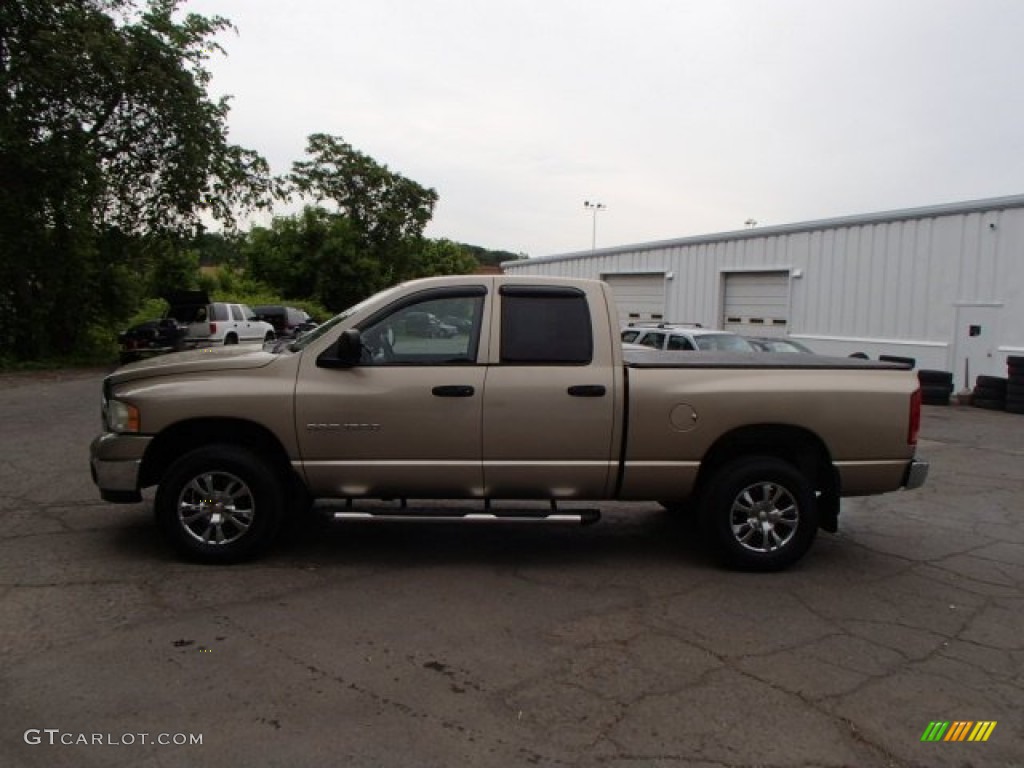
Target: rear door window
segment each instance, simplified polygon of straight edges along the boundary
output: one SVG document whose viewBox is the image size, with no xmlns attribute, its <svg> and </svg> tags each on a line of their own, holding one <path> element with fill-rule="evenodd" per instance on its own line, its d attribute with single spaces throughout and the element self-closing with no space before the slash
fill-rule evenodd
<svg viewBox="0 0 1024 768">
<path fill-rule="evenodd" d="M 553 364 L 586 365 L 593 360 L 593 339 L 589 308 L 584 292 L 571 287 L 506 285 L 502 289 L 500 360 L 502 364 Z"/>
<path fill-rule="evenodd" d="M 661 332 L 648 332 L 642 336 L 640 340 L 637 343 L 641 345 L 657 349 L 662 349 L 665 345 L 666 334 Z"/>
<path fill-rule="evenodd" d="M 667 349 L 672 350 L 694 351 L 694 346 L 687 337 L 678 335 L 671 335 L 668 339 Z"/>
</svg>

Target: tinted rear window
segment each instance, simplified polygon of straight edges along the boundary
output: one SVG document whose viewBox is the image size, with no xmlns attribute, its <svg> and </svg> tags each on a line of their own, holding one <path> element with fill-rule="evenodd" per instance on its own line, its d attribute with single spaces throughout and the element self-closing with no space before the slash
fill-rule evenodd
<svg viewBox="0 0 1024 768">
<path fill-rule="evenodd" d="M 501 362 L 508 364 L 586 364 L 592 361 L 593 343 L 589 309 L 584 293 L 573 289 L 540 287 L 532 290 L 530 286 L 504 286 L 502 290 Z"/>
<path fill-rule="evenodd" d="M 672 350 L 692 351 L 694 348 L 690 340 L 683 336 L 671 335 L 668 339 L 667 349 Z"/>
</svg>

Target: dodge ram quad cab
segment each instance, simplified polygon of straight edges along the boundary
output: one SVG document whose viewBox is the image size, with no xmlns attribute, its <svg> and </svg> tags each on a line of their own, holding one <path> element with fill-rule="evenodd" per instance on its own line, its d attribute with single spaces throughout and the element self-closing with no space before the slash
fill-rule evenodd
<svg viewBox="0 0 1024 768">
<path fill-rule="evenodd" d="M 138 504 L 143 488 L 157 486 L 153 506 L 159 526 L 184 555 L 212 563 L 251 557 L 271 544 L 283 521 L 319 499 L 345 500 L 336 516 L 438 517 L 437 499 L 478 500 L 443 514 L 470 520 L 534 519 L 594 521 L 598 511 L 586 508 L 567 515 L 557 504 L 565 501 L 648 500 L 689 508 L 727 563 L 743 569 L 778 570 L 800 559 L 820 528 L 836 531 L 840 497 L 882 493 L 922 485 L 929 465 L 914 458 L 921 414 L 917 378 L 902 366 L 860 360 L 747 353 L 622 351 L 611 289 L 603 282 L 519 276 L 463 276 L 419 280 L 393 287 L 345 311 L 279 351 L 234 347 L 182 352 L 124 366 L 105 378 L 102 393 L 103 432 L 91 444 L 91 471 L 103 500 Z M 453 319 L 454 335 L 421 336 L 409 320 L 425 313 Z M 538 501 L 538 509 L 523 508 L 523 499 Z M 395 508 L 368 500 L 395 499 Z"/>
</svg>

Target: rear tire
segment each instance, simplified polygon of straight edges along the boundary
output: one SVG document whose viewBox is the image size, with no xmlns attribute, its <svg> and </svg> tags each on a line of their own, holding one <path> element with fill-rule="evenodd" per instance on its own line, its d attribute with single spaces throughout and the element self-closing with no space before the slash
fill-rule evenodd
<svg viewBox="0 0 1024 768">
<path fill-rule="evenodd" d="M 924 369 L 920 369 L 917 373 L 919 381 L 923 386 L 953 386 L 953 373 L 948 371 Z"/>
<path fill-rule="evenodd" d="M 923 405 L 947 405 L 949 404 L 953 389 L 952 385 L 928 384 L 921 385 L 922 401 Z"/>
<path fill-rule="evenodd" d="M 792 465 L 782 460 L 765 456 L 747 456 L 735 460 L 721 467 L 711 479 L 702 500 L 702 523 L 716 545 L 723 560 L 730 566 L 742 570 L 773 571 L 785 568 L 796 562 L 808 551 L 816 536 L 818 527 L 818 512 L 813 489 L 806 477 Z"/>
<path fill-rule="evenodd" d="M 1005 396 L 1007 390 L 1008 382 L 1007 378 L 983 375 L 979 375 L 976 380 L 975 391 L 981 390 L 995 394 Z"/>
<path fill-rule="evenodd" d="M 992 397 L 979 397 L 976 393 L 972 399 L 972 405 L 977 408 L 996 411 L 1001 411 L 1006 409 L 1006 400 Z"/>
<path fill-rule="evenodd" d="M 155 500 L 155 513 L 161 529 L 178 551 L 192 559 L 208 563 L 230 563 L 251 557 L 266 549 L 277 534 L 286 506 L 284 486 L 277 471 L 267 461 L 246 449 L 230 444 L 203 446 L 184 455 L 171 466 L 160 483 Z"/>
</svg>

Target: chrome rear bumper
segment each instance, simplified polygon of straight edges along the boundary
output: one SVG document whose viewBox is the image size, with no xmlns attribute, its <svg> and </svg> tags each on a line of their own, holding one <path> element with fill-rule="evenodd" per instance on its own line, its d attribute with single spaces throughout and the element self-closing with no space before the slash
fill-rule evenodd
<svg viewBox="0 0 1024 768">
<path fill-rule="evenodd" d="M 915 489 L 920 487 L 925 483 L 929 470 L 929 462 L 913 459 L 908 466 L 904 477 L 903 488 L 907 490 Z"/>
</svg>

